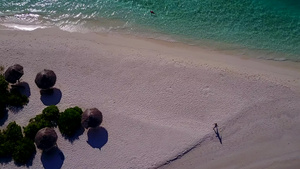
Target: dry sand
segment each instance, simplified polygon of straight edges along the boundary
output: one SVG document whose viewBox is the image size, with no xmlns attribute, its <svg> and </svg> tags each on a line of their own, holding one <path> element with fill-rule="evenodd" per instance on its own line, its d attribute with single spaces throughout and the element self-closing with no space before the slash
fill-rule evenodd
<svg viewBox="0 0 300 169">
<path fill-rule="evenodd" d="M 155 40 L 149 40 L 112 34 L 89 34 L 69 33 L 54 29 L 45 29 L 28 32 L 5 30 L 0 30 L 0 65 L 7 67 L 17 63 L 24 66 L 24 74 L 22 81 L 28 83 L 29 104 L 19 111 L 10 111 L 8 118 L 0 128 L 4 128 L 12 120 L 25 127 L 29 119 L 40 113 L 48 104 L 56 104 L 61 111 L 72 106 L 78 106 L 84 109 L 96 107 L 103 112 L 104 120 L 100 129 L 93 131 L 85 131 L 73 141 L 66 140 L 59 133 L 58 146 L 62 153 L 47 158 L 39 150 L 29 168 L 98 168 L 226 168 L 295 168 L 300 165 L 300 138 L 299 134 L 300 90 L 300 67 L 298 63 L 264 61 L 235 56 L 201 48 Z M 56 91 L 54 97 L 41 97 L 39 90 L 34 83 L 35 74 L 45 68 L 54 70 L 57 75 Z M 215 122 L 219 123 L 223 144 L 220 144 L 212 129 Z M 19 168 L 12 163 L 1 162 L 1 168 L 9 169 Z"/>
</svg>

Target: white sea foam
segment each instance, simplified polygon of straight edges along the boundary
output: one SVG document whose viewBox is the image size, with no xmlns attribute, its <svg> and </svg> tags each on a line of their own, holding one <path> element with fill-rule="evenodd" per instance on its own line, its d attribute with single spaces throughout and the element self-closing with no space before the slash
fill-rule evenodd
<svg viewBox="0 0 300 169">
<path fill-rule="evenodd" d="M 12 24 L 1 24 L 4 26 L 9 28 L 21 30 L 26 31 L 32 31 L 38 29 L 42 29 L 47 28 L 47 26 L 35 25 L 28 25 L 14 24 L 10 23 Z"/>
</svg>

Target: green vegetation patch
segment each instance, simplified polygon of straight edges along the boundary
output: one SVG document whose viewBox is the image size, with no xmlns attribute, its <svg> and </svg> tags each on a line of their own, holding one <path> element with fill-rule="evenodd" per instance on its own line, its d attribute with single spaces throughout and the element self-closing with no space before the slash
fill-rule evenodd
<svg viewBox="0 0 300 169">
<path fill-rule="evenodd" d="M 29 101 L 28 97 L 24 95 L 21 94 L 18 89 L 13 89 L 15 90 L 11 90 L 7 97 L 7 104 L 10 106 L 17 107 L 21 107 L 25 105 L 27 105 L 27 104 Z"/>
<path fill-rule="evenodd" d="M 80 129 L 81 125 L 81 115 L 83 112 L 80 108 L 76 106 L 76 107 L 66 109 L 65 111 L 61 113 L 59 118 L 58 121 L 58 126 L 61 133 L 66 136 L 72 136 Z"/>
<path fill-rule="evenodd" d="M 7 89 L 8 89 L 8 82 L 6 82 L 4 76 L 2 75 L 0 75 L 0 94 L 1 92 L 0 97 L 0 118 L 4 118 L 2 117 L 4 116 L 6 111 L 7 99 L 8 93 L 9 93 Z"/>
<path fill-rule="evenodd" d="M 52 105 L 47 107 L 42 111 L 42 115 L 44 119 L 50 121 L 53 125 L 57 125 L 56 124 L 59 118 L 60 114 L 58 107 L 54 105 Z"/>
<path fill-rule="evenodd" d="M 24 131 L 25 137 L 30 138 L 28 139 L 34 140 L 36 133 L 41 129 L 47 127 L 55 127 L 57 123 L 57 121 L 59 117 L 59 110 L 56 105 L 52 105 L 47 107 L 43 110 L 42 114 L 37 115 L 35 118 L 30 119 L 29 123 L 25 128 L 24 126 Z"/>
<path fill-rule="evenodd" d="M 23 137 L 21 127 L 15 122 L 11 122 L 4 131 L 0 131 L 0 158 L 7 157 L 12 157 L 15 162 L 19 164 L 26 164 L 33 156 L 36 151 L 35 146 L 32 140 Z"/>
<path fill-rule="evenodd" d="M 43 115 L 38 115 L 34 118 L 30 119 L 30 120 L 29 124 L 25 127 L 24 126 L 24 131 L 25 137 L 30 138 L 28 139 L 34 140 L 36 133 L 41 129 L 47 127 L 51 127 L 53 126 L 52 123 L 46 120 L 41 116 Z"/>
<path fill-rule="evenodd" d="M 7 106 L 16 107 L 21 107 L 28 104 L 29 100 L 27 96 L 21 94 L 19 90 L 15 89 L 10 91 L 8 89 L 8 83 L 5 79 L 3 75 L 0 75 L 0 113 L 0 118 L 2 118 L 5 114 Z"/>
<path fill-rule="evenodd" d="M 25 164 L 33 157 L 36 152 L 36 148 L 33 141 L 27 138 L 23 138 L 17 142 L 13 152 L 12 155 L 13 160 L 17 163 L 21 164 Z"/>
</svg>

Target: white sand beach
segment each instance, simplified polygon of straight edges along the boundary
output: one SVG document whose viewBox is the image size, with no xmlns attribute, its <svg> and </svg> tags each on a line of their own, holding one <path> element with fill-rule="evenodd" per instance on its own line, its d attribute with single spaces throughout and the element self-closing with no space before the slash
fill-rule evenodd
<svg viewBox="0 0 300 169">
<path fill-rule="evenodd" d="M 58 146 L 62 153 L 49 157 L 42 156 L 41 150 L 37 152 L 33 161 L 29 168 L 97 169 L 158 168 L 175 169 L 204 168 L 297 168 L 300 164 L 300 63 L 281 62 L 253 59 L 219 51 L 181 44 L 133 37 L 109 33 L 105 34 L 88 33 L 90 34 L 71 33 L 52 28 L 30 31 L 0 30 L 0 65 L 7 67 L 17 63 L 24 67 L 24 75 L 21 79 L 29 85 L 29 104 L 19 111 L 10 111 L 7 119 L 0 128 L 5 128 L 9 122 L 15 121 L 22 126 L 27 125 L 29 119 L 40 113 L 47 105 L 56 104 L 61 111 L 72 106 L 78 106 L 83 109 L 97 107 L 103 114 L 103 122 L 100 129 L 95 131 L 85 131 L 73 141 L 65 140 L 59 132 Z M 51 98 L 41 97 L 39 90 L 34 81 L 36 74 L 43 69 L 52 69 L 57 75 L 55 95 Z M 17 166 L 12 162 L 0 162 L 2 169 L 26 168 Z M 223 145 L 220 143 L 213 130 L 214 123 L 218 123 Z"/>
</svg>

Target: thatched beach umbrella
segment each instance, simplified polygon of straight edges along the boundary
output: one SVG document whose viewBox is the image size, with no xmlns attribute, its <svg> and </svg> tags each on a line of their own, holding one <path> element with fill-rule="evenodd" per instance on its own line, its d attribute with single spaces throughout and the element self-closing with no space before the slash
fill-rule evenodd
<svg viewBox="0 0 300 169">
<path fill-rule="evenodd" d="M 4 76 L 6 81 L 10 83 L 15 83 L 22 77 L 24 73 L 23 70 L 23 66 L 19 65 L 20 64 L 16 64 L 12 66 L 11 66 L 5 71 Z"/>
<path fill-rule="evenodd" d="M 91 127 L 94 128 L 100 125 L 102 122 L 103 117 L 101 112 L 96 108 L 93 108 L 85 110 L 82 114 L 82 118 L 81 123 L 83 127 L 87 129 L 87 128 Z"/>
<path fill-rule="evenodd" d="M 44 70 L 40 72 L 36 75 L 35 82 L 37 86 L 41 89 L 48 89 L 54 86 L 56 82 L 56 74 L 51 70 L 44 69 Z"/>
<path fill-rule="evenodd" d="M 38 148 L 42 150 L 47 151 L 56 146 L 56 142 L 58 137 L 54 129 L 53 128 L 45 127 L 47 128 L 40 129 L 37 133 L 35 137 L 35 143 L 37 147 Z"/>
</svg>

